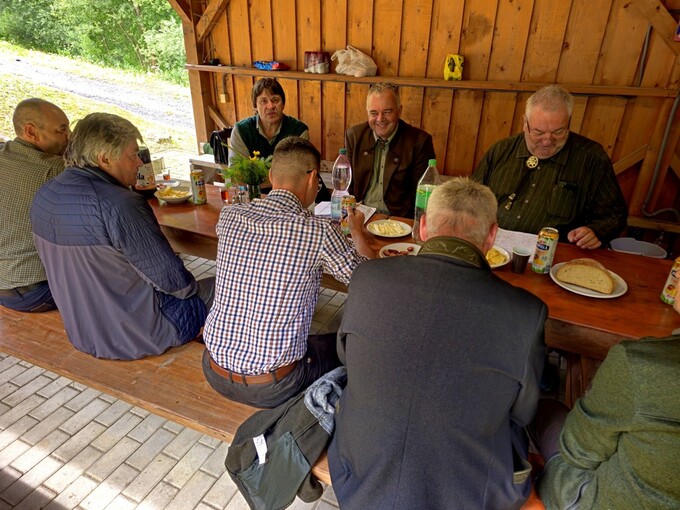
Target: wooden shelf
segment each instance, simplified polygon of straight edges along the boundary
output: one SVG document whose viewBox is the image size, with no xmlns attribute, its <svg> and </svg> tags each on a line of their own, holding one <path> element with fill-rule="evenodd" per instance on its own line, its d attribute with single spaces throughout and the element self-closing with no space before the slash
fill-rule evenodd
<svg viewBox="0 0 680 510">
<path fill-rule="evenodd" d="M 205 72 L 238 76 L 267 76 L 282 79 L 302 80 L 326 82 L 356 83 L 371 84 L 383 81 L 390 81 L 401 86 L 503 92 L 515 93 L 520 92 L 533 92 L 546 85 L 539 83 L 527 83 L 480 81 L 449 81 L 442 79 L 394 76 L 356 77 L 332 73 L 324 74 L 307 73 L 298 71 L 266 71 L 255 68 L 236 67 L 223 65 L 214 66 L 206 65 L 186 64 L 185 68 L 191 71 Z M 594 85 L 563 84 L 571 93 L 577 95 L 617 96 L 632 97 L 668 97 L 673 98 L 679 95 L 679 89 L 631 87 Z"/>
</svg>

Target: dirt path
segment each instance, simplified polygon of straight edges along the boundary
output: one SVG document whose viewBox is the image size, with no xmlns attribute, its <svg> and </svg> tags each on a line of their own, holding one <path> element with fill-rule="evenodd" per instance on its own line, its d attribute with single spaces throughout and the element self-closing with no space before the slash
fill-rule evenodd
<svg viewBox="0 0 680 510">
<path fill-rule="evenodd" d="M 0 59 L 0 72 L 20 76 L 24 79 L 108 104 L 114 105 L 158 123 L 190 131 L 194 130 L 192 106 L 188 89 L 165 84 L 151 87 L 141 79 L 137 83 L 132 76 L 129 81 L 110 80 L 103 76 L 93 78 L 71 73 L 55 66 L 32 60 L 28 57 L 16 57 Z"/>
</svg>

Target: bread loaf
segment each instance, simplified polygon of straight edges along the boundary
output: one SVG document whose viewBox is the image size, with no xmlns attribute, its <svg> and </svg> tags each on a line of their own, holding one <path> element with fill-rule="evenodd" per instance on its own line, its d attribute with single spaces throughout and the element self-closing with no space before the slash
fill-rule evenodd
<svg viewBox="0 0 680 510">
<path fill-rule="evenodd" d="M 605 294 L 613 294 L 615 282 L 605 267 L 600 263 L 592 259 L 586 258 L 575 259 L 564 264 L 559 268 L 556 274 L 556 278 L 560 281 L 572 284 Z"/>
</svg>

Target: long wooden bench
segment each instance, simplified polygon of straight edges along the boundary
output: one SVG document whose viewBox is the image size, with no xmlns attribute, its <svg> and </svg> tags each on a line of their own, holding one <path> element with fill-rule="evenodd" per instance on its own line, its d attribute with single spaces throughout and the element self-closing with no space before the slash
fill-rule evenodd
<svg viewBox="0 0 680 510">
<path fill-rule="evenodd" d="M 212 389 L 204 379 L 201 363 L 204 347 L 201 343 L 191 342 L 183 346 L 171 349 L 164 354 L 133 361 L 117 361 L 96 359 L 75 349 L 68 340 L 60 314 L 56 311 L 39 314 L 31 314 L 16 312 L 0 306 L 0 351 L 106 393 L 168 419 L 221 440 L 231 443 L 239 425 L 259 409 L 228 400 Z M 331 481 L 325 452 L 312 469 L 312 473 L 321 481 L 330 485 Z M 522 510 L 541 510 L 545 508 L 533 490 L 530 499 L 522 506 Z"/>
<path fill-rule="evenodd" d="M 75 349 L 68 340 L 60 314 L 56 311 L 39 314 L 19 313 L 0 306 L 0 351 L 31 363 L 106 393 L 163 417 L 224 441 L 231 443 L 238 426 L 259 409 L 228 400 L 211 388 L 204 378 L 201 366 L 204 344 L 196 342 L 190 342 L 183 346 L 171 349 L 164 354 L 133 361 L 117 361 L 97 359 Z M 325 455 L 314 465 L 313 472 L 318 479 L 327 484 L 331 482 Z"/>
</svg>

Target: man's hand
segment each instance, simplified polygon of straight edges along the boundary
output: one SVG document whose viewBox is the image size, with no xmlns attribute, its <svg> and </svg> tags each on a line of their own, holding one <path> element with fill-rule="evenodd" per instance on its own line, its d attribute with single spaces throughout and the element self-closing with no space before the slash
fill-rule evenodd
<svg viewBox="0 0 680 510">
<path fill-rule="evenodd" d="M 365 219 L 365 215 L 360 210 L 353 208 L 349 208 L 347 212 L 348 223 L 351 233 L 357 230 L 361 231 Z"/>
<path fill-rule="evenodd" d="M 349 209 L 347 215 L 348 223 L 355 247 L 360 254 L 370 259 L 373 259 L 377 257 L 376 252 L 370 247 L 366 238 L 363 232 L 363 226 L 365 218 L 364 213 L 357 209 Z"/>
<path fill-rule="evenodd" d="M 590 227 L 580 227 L 573 230 L 568 233 L 568 239 L 570 242 L 583 249 L 594 249 L 599 248 L 602 244 Z"/>
</svg>

